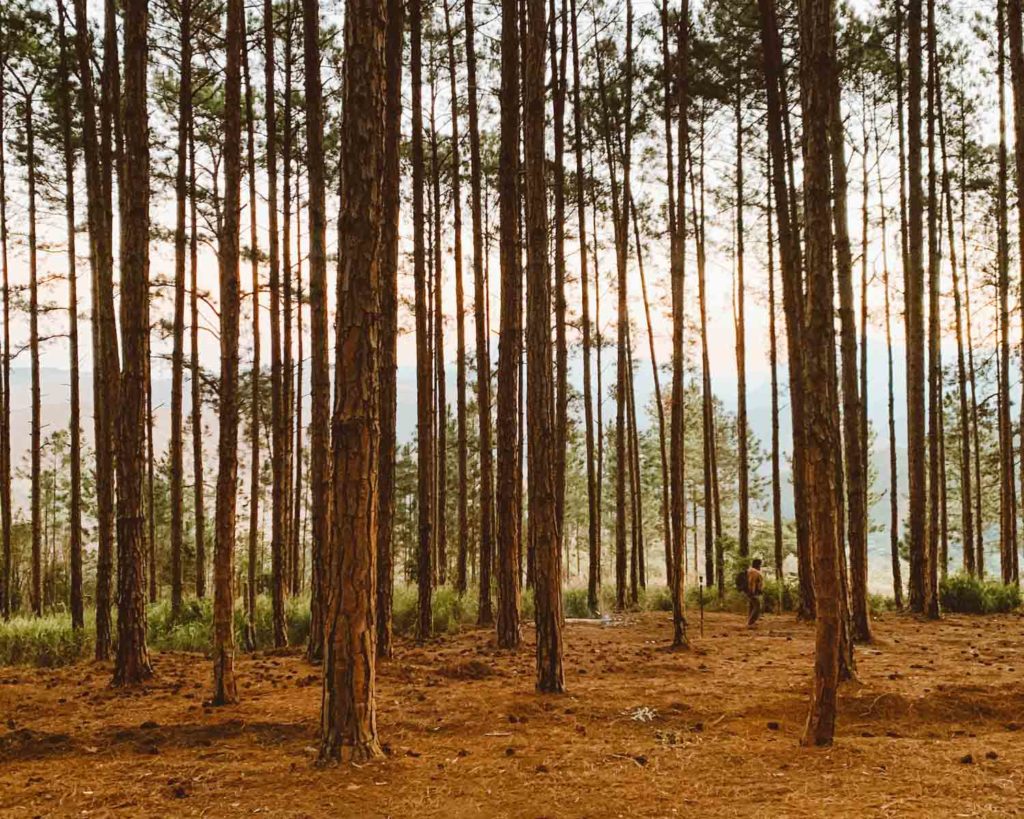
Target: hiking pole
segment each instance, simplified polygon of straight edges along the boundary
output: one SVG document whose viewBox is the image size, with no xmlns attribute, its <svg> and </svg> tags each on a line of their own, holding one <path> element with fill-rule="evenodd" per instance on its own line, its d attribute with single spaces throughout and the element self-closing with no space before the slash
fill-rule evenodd
<svg viewBox="0 0 1024 819">
<path fill-rule="evenodd" d="M 702 640 L 704 636 L 704 619 L 703 580 L 703 576 L 699 576 L 699 594 L 700 616 L 700 633 Z"/>
</svg>

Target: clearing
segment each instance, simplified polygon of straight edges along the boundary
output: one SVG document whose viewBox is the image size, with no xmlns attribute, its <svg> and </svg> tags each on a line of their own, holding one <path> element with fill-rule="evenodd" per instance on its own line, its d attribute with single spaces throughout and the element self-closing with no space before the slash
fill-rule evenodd
<svg viewBox="0 0 1024 819">
<path fill-rule="evenodd" d="M 154 655 L 155 679 L 141 690 L 124 692 L 108 688 L 111 667 L 85 662 L 61 669 L 0 668 L 0 813 L 4 816 L 399 816 L 685 816 L 1024 815 L 1024 688 L 1018 666 L 1024 665 L 1022 616 L 947 616 L 937 624 L 894 613 L 875 619 L 876 644 L 858 650 L 859 681 L 844 685 L 836 745 L 827 751 L 798 747 L 810 681 L 813 629 L 788 615 L 766 617 L 753 634 L 736 614 L 708 613 L 702 640 L 691 616 L 695 649 L 677 654 L 664 649 L 672 633 L 669 614 L 628 615 L 607 625 L 570 622 L 565 631 L 566 696 L 534 695 L 532 629 L 518 655 L 496 651 L 490 631 L 474 630 L 419 646 L 399 639 L 394 661 L 378 664 L 378 723 L 389 757 L 362 767 L 315 768 L 321 674 L 294 651 L 237 656 L 241 703 L 231 708 L 207 709 L 211 669 L 203 656 L 168 652 Z"/>
</svg>

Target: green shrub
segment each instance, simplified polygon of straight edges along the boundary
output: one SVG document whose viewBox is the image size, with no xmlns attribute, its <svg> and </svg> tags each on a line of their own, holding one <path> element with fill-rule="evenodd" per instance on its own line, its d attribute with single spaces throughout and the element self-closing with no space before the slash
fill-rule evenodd
<svg viewBox="0 0 1024 819">
<path fill-rule="evenodd" d="M 91 654 L 93 626 L 87 622 L 85 630 L 72 630 L 70 615 L 62 613 L 40 618 L 16 617 L 0 626 L 0 665 L 29 665 L 43 667 L 53 667 L 66 665 L 77 661 Z"/>
<path fill-rule="evenodd" d="M 640 605 L 643 610 L 658 612 L 671 612 L 673 608 L 671 590 L 666 586 L 657 585 L 659 586 L 650 586 L 646 589 L 641 590 L 640 599 Z"/>
<path fill-rule="evenodd" d="M 992 581 L 986 581 L 964 574 L 957 573 L 942 579 L 940 583 L 940 603 L 943 610 L 958 613 L 985 614 L 1010 612 L 1021 606 L 1021 594 L 1019 586 L 1015 584 L 1006 585 Z"/>
<path fill-rule="evenodd" d="M 592 617 L 594 613 L 590 611 L 588 603 L 588 588 L 567 588 L 563 593 L 563 611 L 566 618 L 580 619 Z"/>
</svg>

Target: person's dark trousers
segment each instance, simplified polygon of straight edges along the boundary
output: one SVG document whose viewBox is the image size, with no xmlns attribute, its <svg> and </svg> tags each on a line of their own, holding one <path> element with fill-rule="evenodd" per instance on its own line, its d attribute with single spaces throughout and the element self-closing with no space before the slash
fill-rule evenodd
<svg viewBox="0 0 1024 819">
<path fill-rule="evenodd" d="M 753 627 L 761 616 L 762 610 L 761 595 L 748 594 L 748 627 Z"/>
</svg>

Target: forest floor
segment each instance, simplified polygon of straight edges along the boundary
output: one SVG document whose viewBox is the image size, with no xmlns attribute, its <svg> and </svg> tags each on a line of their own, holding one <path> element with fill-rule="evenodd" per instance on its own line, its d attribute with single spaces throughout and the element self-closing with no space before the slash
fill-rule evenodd
<svg viewBox="0 0 1024 819">
<path fill-rule="evenodd" d="M 394 660 L 378 665 L 378 727 L 389 756 L 361 767 L 315 767 L 321 689 L 319 672 L 295 652 L 237 656 L 241 703 L 213 710 L 202 704 L 210 689 L 210 665 L 200 654 L 155 654 L 153 681 L 135 692 L 109 688 L 110 666 L 85 663 L 54 670 L 0 668 L 0 816 L 33 816 L 428 816 L 1004 816 L 1024 813 L 1024 619 L 1016 615 L 981 617 L 949 616 L 936 624 L 893 613 L 875 620 L 876 643 L 858 650 L 858 681 L 844 684 L 836 744 L 828 750 L 803 749 L 798 743 L 807 707 L 814 629 L 788 615 L 767 617 L 753 633 L 737 615 L 708 613 L 702 640 L 692 616 L 693 651 L 668 652 L 671 629 L 669 614 L 630 615 L 609 625 L 569 622 L 565 632 L 566 695 L 541 697 L 533 692 L 532 628 L 518 655 L 496 651 L 490 631 L 474 630 L 419 646 L 400 640 Z"/>
</svg>

